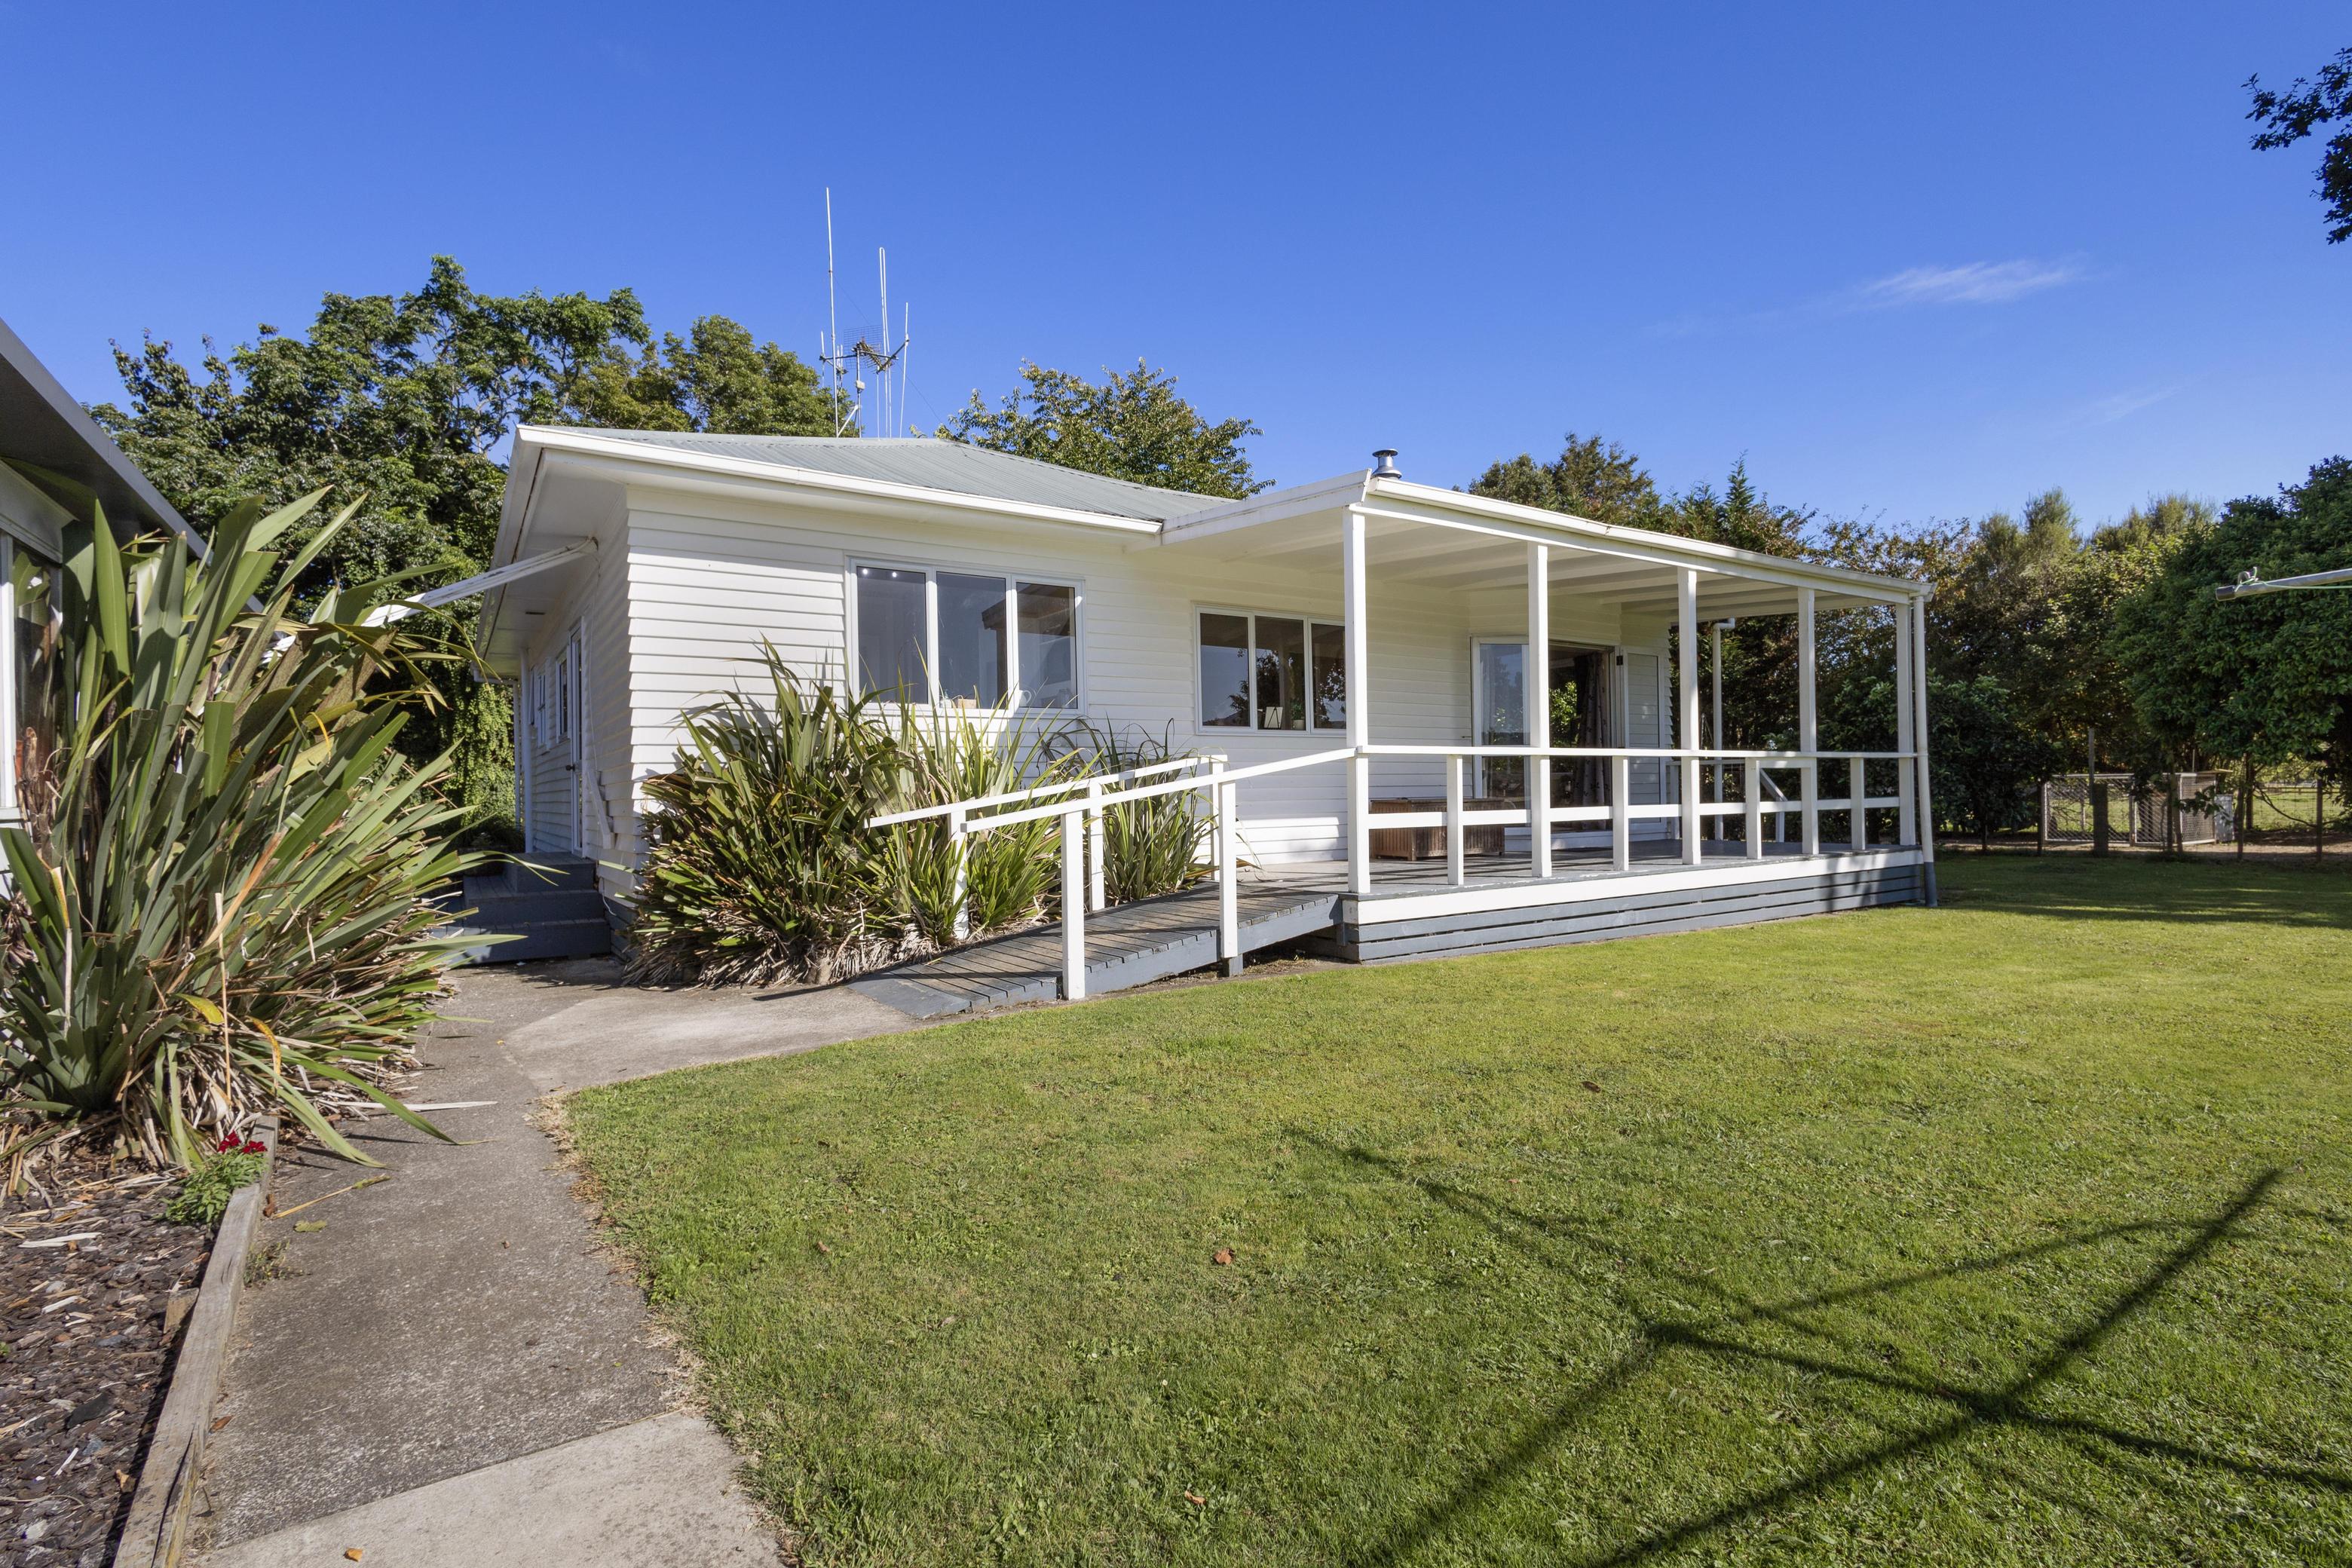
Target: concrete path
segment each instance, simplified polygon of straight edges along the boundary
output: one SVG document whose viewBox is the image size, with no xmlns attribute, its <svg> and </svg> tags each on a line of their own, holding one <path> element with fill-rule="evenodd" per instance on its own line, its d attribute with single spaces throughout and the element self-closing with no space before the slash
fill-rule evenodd
<svg viewBox="0 0 2352 1568">
<path fill-rule="evenodd" d="M 427 1065 L 412 1103 L 488 1102 L 426 1113 L 463 1144 L 444 1145 L 386 1117 L 352 1131 L 391 1179 L 337 1194 L 369 1173 L 313 1152 L 282 1160 L 262 1243 L 284 1243 L 276 1275 L 248 1293 L 209 1453 L 199 1528 L 209 1566 L 341 1562 L 355 1547 L 367 1563 L 519 1562 L 518 1542 L 555 1550 L 547 1561 L 734 1564 L 780 1562 L 772 1535 L 732 1486 L 732 1456 L 708 1423 L 683 1412 L 674 1355 L 651 1333 L 640 1290 L 601 1250 L 551 1142 L 534 1123 L 542 1095 L 688 1066 L 796 1050 L 914 1026 L 908 1016 L 843 988 L 793 992 L 653 992 L 618 986 L 605 960 L 460 971 L 457 994 L 420 1047 Z"/>
</svg>

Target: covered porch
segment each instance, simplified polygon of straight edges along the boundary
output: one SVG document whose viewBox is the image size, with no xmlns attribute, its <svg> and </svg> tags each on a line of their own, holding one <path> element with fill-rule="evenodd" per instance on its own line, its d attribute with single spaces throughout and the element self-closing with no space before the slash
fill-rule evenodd
<svg viewBox="0 0 2352 1568">
<path fill-rule="evenodd" d="M 1058 818 L 1064 840 L 1060 994 L 1087 994 L 1090 922 L 1101 922 L 1101 813 L 1118 804 L 1185 790 L 1202 795 L 1211 836 L 1212 888 L 1183 896 L 1202 947 L 1232 973 L 1256 946 L 1301 939 L 1354 960 L 1522 945 L 1934 898 L 1926 754 L 1922 588 L 1916 584 L 1515 506 L 1373 473 L 1188 514 L 1129 547 L 1245 583 L 1257 574 L 1326 574 L 1337 590 L 1338 625 L 1249 629 L 1236 692 L 1227 612 L 1197 611 L 1196 731 L 1212 746 L 1229 726 L 1235 744 L 1120 778 L 931 808 L 960 837 L 1021 821 Z M 1816 686 L 1819 616 L 1864 610 L 1890 623 L 1893 731 L 1872 750 L 1822 750 Z M 1797 658 L 1793 743 L 1769 749 L 1725 745 L 1720 636 L 1728 621 L 1790 616 Z M 1335 788 L 1337 857 L 1293 858 L 1252 853 L 1261 816 L 1292 811 L 1307 779 Z M 1455 637 L 1423 638 L 1412 655 L 1387 637 L 1373 604 L 1453 606 Z M 1278 907 L 1279 919 L 1246 919 L 1245 909 Z"/>
</svg>

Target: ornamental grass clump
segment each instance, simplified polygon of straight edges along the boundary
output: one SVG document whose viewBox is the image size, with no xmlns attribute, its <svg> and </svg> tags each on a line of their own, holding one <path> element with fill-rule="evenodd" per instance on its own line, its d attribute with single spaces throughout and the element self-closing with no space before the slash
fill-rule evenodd
<svg viewBox="0 0 2352 1568">
<path fill-rule="evenodd" d="M 12 889 L 4 906 L 7 959 L 0 981 L 0 1152 L 12 1165 L 64 1133 L 111 1128 L 122 1151 L 183 1169 L 266 1110 L 282 1110 L 340 1155 L 372 1164 L 336 1131 L 329 1113 L 365 1100 L 433 1132 L 381 1085 L 388 1074 L 411 1064 L 410 1037 L 430 1014 L 452 942 L 428 934 L 445 916 L 429 900 L 475 862 L 447 847 L 463 810 L 439 793 L 447 758 L 415 767 L 391 750 L 410 707 L 433 700 L 423 661 L 460 657 L 403 624 L 365 625 L 369 612 L 393 596 L 389 582 L 335 589 L 305 616 L 292 608 L 297 581 L 352 515 L 348 508 L 289 560 L 272 547 L 319 504 L 317 493 L 265 517 L 250 503 L 231 512 L 200 561 L 178 539 L 120 548 L 100 517 L 68 530 L 59 592 L 66 641 L 55 714 L 55 762 L 26 803 L 26 824 L 0 829 Z"/>
<path fill-rule="evenodd" d="M 1055 784 L 1078 789 L 1089 777 L 1170 756 L 1147 738 L 1130 744 L 1010 707 L 904 709 L 801 677 L 772 648 L 764 650 L 765 697 L 733 691 L 685 715 L 676 768 L 646 782 L 647 855 L 634 903 L 628 976 L 641 984 L 767 984 L 783 980 L 826 982 L 946 947 L 958 941 L 958 859 L 961 857 L 966 939 L 1020 929 L 1057 913 L 1060 869 L 1056 824 L 1046 818 L 965 836 L 959 847 L 940 818 L 869 829 L 870 817 Z M 1106 868 L 1115 899 L 1129 899 L 1179 888 L 1195 873 L 1200 806 L 1188 795 L 1108 810 Z"/>
</svg>

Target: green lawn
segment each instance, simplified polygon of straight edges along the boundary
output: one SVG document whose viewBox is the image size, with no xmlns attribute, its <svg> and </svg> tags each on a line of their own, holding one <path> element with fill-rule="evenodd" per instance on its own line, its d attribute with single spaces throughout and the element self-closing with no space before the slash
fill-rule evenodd
<svg viewBox="0 0 2352 1568">
<path fill-rule="evenodd" d="M 810 1563 L 2318 1563 L 2352 1551 L 2352 877 L 2293 868 L 1956 855 L 1942 861 L 1946 905 L 1445 963 L 1322 973 L 1112 999 L 586 1092 L 569 1106 L 579 1146 L 762 1498 L 803 1533 Z"/>
</svg>

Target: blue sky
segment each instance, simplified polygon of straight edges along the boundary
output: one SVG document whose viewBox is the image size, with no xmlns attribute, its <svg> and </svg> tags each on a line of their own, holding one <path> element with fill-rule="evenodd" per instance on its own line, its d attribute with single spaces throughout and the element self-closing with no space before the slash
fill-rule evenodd
<svg viewBox="0 0 2352 1568">
<path fill-rule="evenodd" d="M 0 58 L 13 62 L 0 161 L 0 311 L 80 396 L 113 393 L 108 338 L 240 339 L 258 321 L 299 328 L 322 291 L 402 290 L 446 251 L 486 290 L 636 288 L 659 326 L 720 310 L 809 356 L 824 321 L 823 188 L 834 188 L 845 327 L 874 318 L 874 247 L 890 247 L 892 298 L 914 308 L 913 414 L 934 423 L 976 386 L 1001 393 L 1024 358 L 1087 373 L 1148 357 L 1211 415 L 1252 416 L 1259 473 L 1288 484 L 1329 476 L 1393 444 L 1410 478 L 1465 484 L 1494 457 L 1553 451 L 1569 427 L 1622 440 L 1670 487 L 1719 477 L 1740 456 L 1774 499 L 1895 523 L 1982 514 L 2061 484 L 2093 520 L 2172 489 L 2218 498 L 2267 489 L 2352 443 L 2352 247 L 2326 245 L 2312 175 L 2318 148 L 2252 153 L 2242 83 L 2253 71 L 2282 83 L 2352 41 L 2352 15 L 2339 5 L 1367 7 L 1186 6 L 63 6 L 0 0 Z"/>
</svg>

